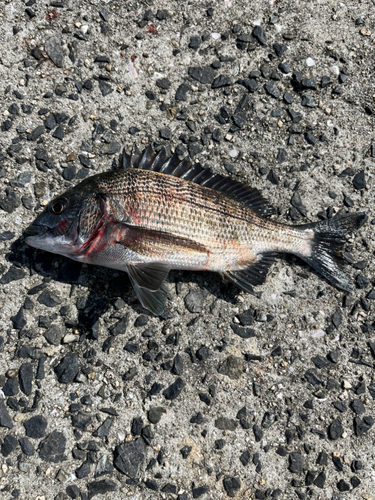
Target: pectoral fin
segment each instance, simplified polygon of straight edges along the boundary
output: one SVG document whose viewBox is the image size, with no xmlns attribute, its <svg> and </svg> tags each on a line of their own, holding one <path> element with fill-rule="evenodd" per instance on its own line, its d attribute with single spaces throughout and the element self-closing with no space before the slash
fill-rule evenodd
<svg viewBox="0 0 375 500">
<path fill-rule="evenodd" d="M 161 315 L 164 310 L 167 292 L 164 282 L 168 275 L 170 268 L 164 264 L 158 263 L 148 264 L 128 265 L 127 268 L 134 290 L 143 307 L 149 310 L 156 315 Z"/>
</svg>

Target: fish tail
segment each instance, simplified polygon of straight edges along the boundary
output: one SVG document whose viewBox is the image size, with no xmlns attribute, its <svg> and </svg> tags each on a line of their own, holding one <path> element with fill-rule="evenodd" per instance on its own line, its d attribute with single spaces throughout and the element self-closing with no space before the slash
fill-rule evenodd
<svg viewBox="0 0 375 500">
<path fill-rule="evenodd" d="M 350 277 L 342 268 L 343 261 L 341 257 L 341 251 L 350 233 L 359 228 L 365 223 L 366 216 L 363 212 L 340 214 L 335 217 L 312 224 L 308 224 L 298 227 L 302 230 L 307 229 L 312 229 L 314 233 L 310 243 L 309 255 L 303 254 L 296 254 L 333 284 L 339 288 L 348 292 L 352 292 L 352 287 L 350 281 Z"/>
</svg>

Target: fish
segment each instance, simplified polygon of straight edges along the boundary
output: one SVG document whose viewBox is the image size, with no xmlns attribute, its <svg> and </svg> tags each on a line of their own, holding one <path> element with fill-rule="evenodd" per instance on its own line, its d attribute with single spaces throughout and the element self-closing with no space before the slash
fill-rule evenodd
<svg viewBox="0 0 375 500">
<path fill-rule="evenodd" d="M 216 173 L 198 163 L 193 164 L 188 158 L 181 160 L 176 153 L 170 156 L 164 147 L 157 153 L 149 145 L 142 153 L 135 145 L 130 153 L 122 151 L 118 168 L 91 176 L 52 199 L 43 211 L 26 230 L 26 243 L 33 247 L 64 256 L 79 262 L 92 264 L 127 272 L 136 294 L 143 307 L 156 315 L 163 314 L 167 296 L 166 280 L 171 269 L 215 272 L 221 274 L 225 280 L 235 284 L 242 290 L 259 296 L 254 288 L 264 283 L 269 269 L 279 254 L 293 254 L 306 262 L 326 279 L 338 288 L 348 292 L 352 291 L 350 277 L 344 269 L 341 252 L 349 234 L 363 225 L 367 216 L 362 212 L 341 213 L 332 218 L 302 225 L 289 225 L 275 221 L 271 217 L 277 211 L 262 195 L 259 190 Z"/>
</svg>

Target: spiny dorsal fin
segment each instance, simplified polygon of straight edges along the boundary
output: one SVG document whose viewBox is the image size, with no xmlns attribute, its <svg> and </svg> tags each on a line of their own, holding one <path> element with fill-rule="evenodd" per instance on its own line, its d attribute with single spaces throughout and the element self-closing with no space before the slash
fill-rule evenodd
<svg viewBox="0 0 375 500">
<path fill-rule="evenodd" d="M 204 187 L 210 188 L 224 193 L 242 202 L 262 216 L 267 216 L 277 213 L 274 208 L 261 194 L 258 190 L 219 174 L 215 174 L 208 168 L 204 168 L 200 163 L 192 164 L 188 158 L 185 158 L 181 161 L 176 153 L 168 158 L 165 148 L 161 149 L 157 155 L 149 145 L 141 154 L 138 148 L 134 145 L 131 155 L 127 154 L 124 150 L 120 159 L 120 166 L 124 168 L 138 168 L 157 172 L 191 181 Z"/>
</svg>

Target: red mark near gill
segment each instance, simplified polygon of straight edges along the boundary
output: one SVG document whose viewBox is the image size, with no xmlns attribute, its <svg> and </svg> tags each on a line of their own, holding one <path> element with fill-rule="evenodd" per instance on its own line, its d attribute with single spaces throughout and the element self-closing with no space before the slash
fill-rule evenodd
<svg viewBox="0 0 375 500">
<path fill-rule="evenodd" d="M 65 234 L 67 231 L 70 225 L 70 223 L 68 219 L 64 219 L 58 223 L 56 227 L 56 234 L 61 235 Z"/>
</svg>

